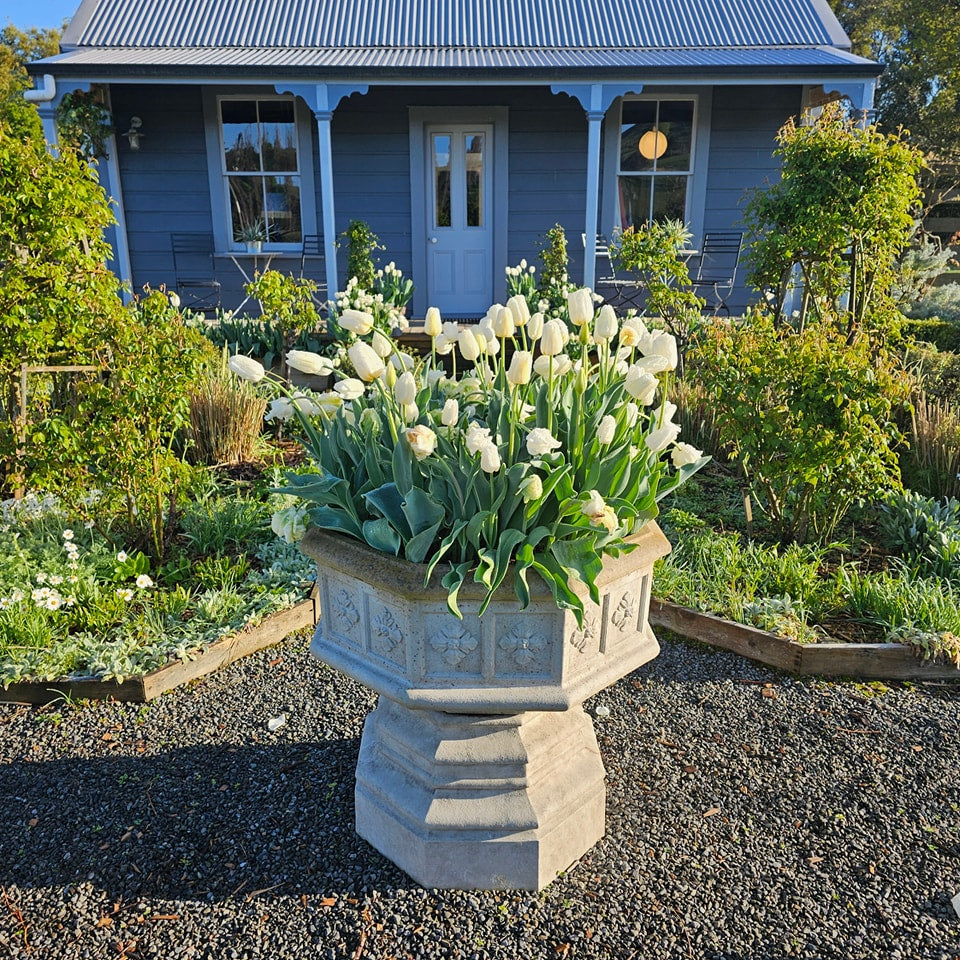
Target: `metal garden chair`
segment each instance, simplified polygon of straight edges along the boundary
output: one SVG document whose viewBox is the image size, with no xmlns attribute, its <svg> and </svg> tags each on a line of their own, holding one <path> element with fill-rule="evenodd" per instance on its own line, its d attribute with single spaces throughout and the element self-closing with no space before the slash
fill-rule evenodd
<svg viewBox="0 0 960 960">
<path fill-rule="evenodd" d="M 202 233 L 176 233 L 171 235 L 171 239 L 176 287 L 183 306 L 203 311 L 220 309 L 221 304 L 221 283 L 217 278 L 212 234 Z"/>
<path fill-rule="evenodd" d="M 718 316 L 722 312 L 729 316 L 727 302 L 733 291 L 742 248 L 743 236 L 742 232 L 732 231 L 714 231 L 705 234 L 696 274 L 691 281 L 692 290 L 707 300 L 704 310 Z"/>
</svg>

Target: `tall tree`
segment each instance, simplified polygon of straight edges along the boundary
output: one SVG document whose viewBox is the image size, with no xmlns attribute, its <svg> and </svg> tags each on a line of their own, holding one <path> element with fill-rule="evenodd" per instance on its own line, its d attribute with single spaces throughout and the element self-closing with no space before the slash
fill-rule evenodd
<svg viewBox="0 0 960 960">
<path fill-rule="evenodd" d="M 928 203 L 936 203 L 942 193 L 960 186 L 960 0 L 829 0 L 853 44 L 853 52 L 877 60 L 887 68 L 878 81 L 877 122 L 890 133 L 902 127 L 909 132 L 911 141 L 924 152 L 933 175 L 926 178 Z"/>
<path fill-rule="evenodd" d="M 21 136 L 42 136 L 42 129 L 36 109 L 23 100 L 23 91 L 30 88 L 31 81 L 26 69 L 26 63 L 58 53 L 61 30 L 53 28 L 21 30 L 9 23 L 0 32 L 0 121 Z"/>
</svg>

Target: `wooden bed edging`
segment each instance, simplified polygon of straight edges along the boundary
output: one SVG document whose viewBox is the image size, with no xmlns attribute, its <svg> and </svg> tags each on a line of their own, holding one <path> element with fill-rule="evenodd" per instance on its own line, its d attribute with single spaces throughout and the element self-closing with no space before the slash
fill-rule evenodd
<svg viewBox="0 0 960 960">
<path fill-rule="evenodd" d="M 312 596 L 294 606 L 267 616 L 260 624 L 246 627 L 213 643 L 192 660 L 173 662 L 142 676 L 116 681 L 85 680 L 50 682 L 32 681 L 13 683 L 5 690 L 0 686 L 0 702 L 47 704 L 61 697 L 73 699 L 111 699 L 128 702 L 146 702 L 173 688 L 206 675 L 243 657 L 278 643 L 294 631 L 316 624 L 317 600 Z"/>
<path fill-rule="evenodd" d="M 949 679 L 960 681 L 960 670 L 948 664 L 925 662 L 917 658 L 907 645 L 894 643 L 866 644 L 828 642 L 811 644 L 801 644 L 760 629 L 725 620 L 715 615 L 697 611 L 653 598 L 649 617 L 651 625 L 669 630 L 677 635 L 729 650 L 751 659 L 794 674 L 897 680 L 926 680 Z"/>
</svg>

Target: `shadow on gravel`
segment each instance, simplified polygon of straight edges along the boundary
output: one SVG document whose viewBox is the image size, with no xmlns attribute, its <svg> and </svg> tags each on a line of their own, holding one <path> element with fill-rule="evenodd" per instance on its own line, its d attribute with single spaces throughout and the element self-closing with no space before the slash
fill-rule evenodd
<svg viewBox="0 0 960 960">
<path fill-rule="evenodd" d="M 359 739 L 305 743 L 182 748 L 163 753 L 0 765 L 0 886 L 63 888 L 78 883 L 91 883 L 117 898 L 138 897 L 215 900 L 275 890 L 279 893 L 310 893 L 362 883 L 364 867 L 374 864 L 381 881 L 393 871 L 400 886 L 406 878 L 358 838 L 353 829 L 353 791 Z"/>
</svg>

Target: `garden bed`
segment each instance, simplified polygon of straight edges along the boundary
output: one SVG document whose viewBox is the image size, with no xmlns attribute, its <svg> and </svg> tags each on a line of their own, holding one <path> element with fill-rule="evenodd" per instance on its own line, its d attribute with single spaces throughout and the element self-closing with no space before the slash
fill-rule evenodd
<svg viewBox="0 0 960 960">
<path fill-rule="evenodd" d="M 118 680 L 83 679 L 59 681 L 28 681 L 11 683 L 5 690 L 0 686 L 0 702 L 46 704 L 62 698 L 73 700 L 88 699 L 92 700 L 109 699 L 127 702 L 147 702 L 172 689 L 211 673 L 243 657 L 280 642 L 292 632 L 316 624 L 318 612 L 315 587 L 309 598 L 294 606 L 268 616 L 260 624 L 248 626 L 236 633 L 222 638 L 205 649 L 197 657 L 173 662 L 141 676 Z"/>
<path fill-rule="evenodd" d="M 734 622 L 665 601 L 655 599 L 651 602 L 650 623 L 680 636 L 732 651 L 755 661 L 795 674 L 894 680 L 960 680 L 960 670 L 950 665 L 919 660 L 908 645 L 895 643 L 856 643 L 842 642 L 798 643 L 768 631 Z"/>
</svg>

